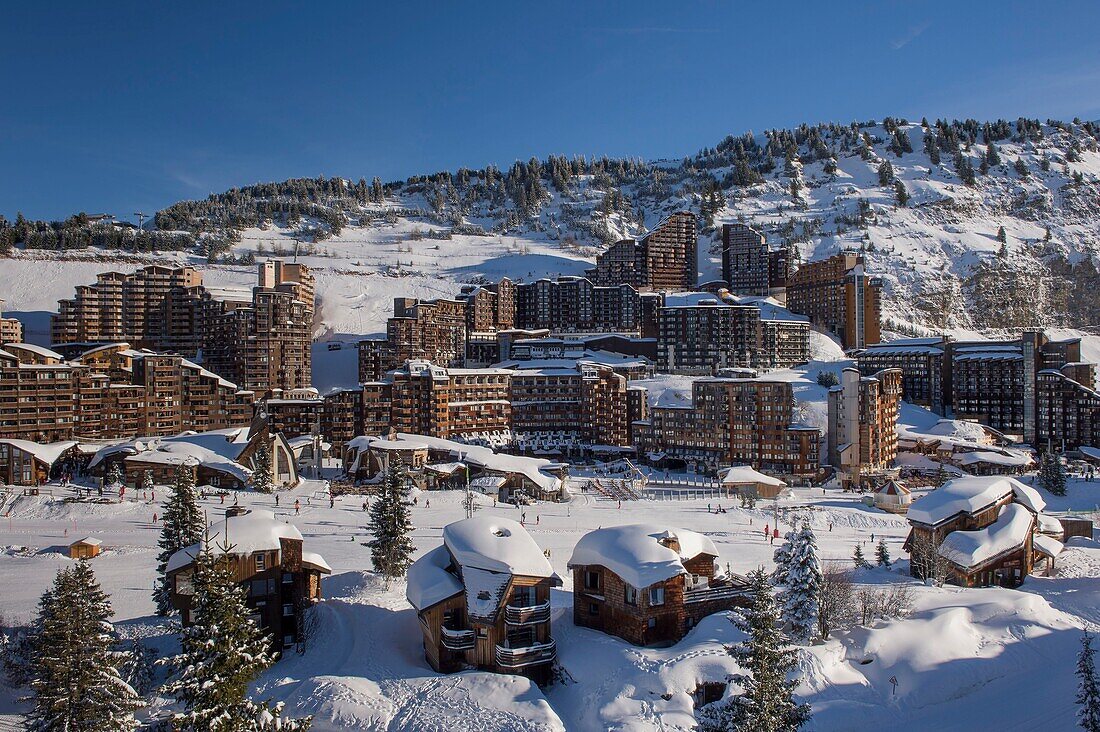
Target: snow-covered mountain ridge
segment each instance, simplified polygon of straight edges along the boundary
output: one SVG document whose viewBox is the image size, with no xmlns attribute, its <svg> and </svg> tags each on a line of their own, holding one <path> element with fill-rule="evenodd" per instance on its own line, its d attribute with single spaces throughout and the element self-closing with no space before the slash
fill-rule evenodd
<svg viewBox="0 0 1100 732">
<path fill-rule="evenodd" d="M 363 288 L 373 315 L 353 324 L 338 312 L 347 303 L 321 289 L 323 326 L 331 332 L 370 332 L 384 318 L 389 296 L 401 287 L 381 277 L 401 276 L 413 295 L 425 290 L 445 295 L 462 282 L 507 275 L 517 279 L 580 271 L 608 242 L 643 231 L 674 210 L 690 209 L 701 216 L 701 279 L 717 278 L 721 222 L 743 220 L 765 231 L 773 247 L 788 246 L 800 261 L 814 261 L 846 248 L 864 249 L 871 271 L 885 280 L 885 329 L 902 333 L 1006 330 L 1039 325 L 1094 329 L 1100 321 L 1100 301 L 1092 295 L 1100 284 L 1100 126 L 1089 122 L 909 122 L 887 119 L 879 123 L 810 126 L 732 137 L 681 161 L 533 159 L 507 169 L 458 170 L 389 183 L 317 178 L 256 185 L 174 205 L 156 214 L 157 241 L 150 232 L 104 235 L 107 225 L 79 222 L 69 229 L 25 222 L 8 227 L 19 259 L 39 260 L 43 248 L 64 249 L 48 256 L 53 262 L 102 258 L 106 252 L 87 252 L 88 244 L 128 250 L 179 249 L 178 259 L 214 264 L 211 273 L 216 283 L 256 254 L 293 251 L 293 239 L 303 240 L 302 254 L 331 278 L 369 274 L 382 286 Z M 45 303 L 20 302 L 17 296 L 9 309 L 54 309 Z"/>
</svg>

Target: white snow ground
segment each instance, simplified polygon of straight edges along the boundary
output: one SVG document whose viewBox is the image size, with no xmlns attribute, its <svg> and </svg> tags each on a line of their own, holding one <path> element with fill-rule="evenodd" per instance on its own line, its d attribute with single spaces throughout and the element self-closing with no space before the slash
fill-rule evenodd
<svg viewBox="0 0 1100 732">
<path fill-rule="evenodd" d="M 724 614 L 712 616 L 671 649 L 642 649 L 572 623 L 572 582 L 566 563 L 579 536 L 593 528 L 627 523 L 656 522 L 703 532 L 716 543 L 721 563 L 740 573 L 771 564 L 772 547 L 763 538 L 763 526 L 773 522 L 771 505 L 748 511 L 727 504 L 728 514 L 709 513 L 706 500 L 611 502 L 580 494 L 570 503 L 526 507 L 529 530 L 566 584 L 554 594 L 553 631 L 567 680 L 541 691 L 522 678 L 474 672 L 443 676 L 433 673 L 423 659 L 418 622 L 399 581 L 387 589 L 371 574 L 361 502 L 352 497 L 339 499 L 332 510 L 310 482 L 293 492 L 302 499 L 302 515 L 274 507 L 271 497 L 242 493 L 240 501 L 254 510 L 275 510 L 302 530 L 309 550 L 323 553 L 335 571 L 325 579 L 320 634 L 305 655 L 290 654 L 259 680 L 257 691 L 317 717 L 315 730 L 691 730 L 694 720 L 691 693 L 700 681 L 721 680 L 737 668 L 722 649 L 738 635 Z M 799 696 L 814 706 L 813 730 L 1073 729 L 1073 667 L 1080 629 L 1100 625 L 1100 544 L 1074 539 L 1059 560 L 1057 577 L 1030 577 L 1020 590 L 928 588 L 910 582 L 902 566 L 861 572 L 860 583 L 911 583 L 917 602 L 911 618 L 852 628 L 802 652 Z M 38 596 L 67 559 L 60 551 L 70 540 L 90 534 L 103 540 L 107 550 L 93 564 L 118 613 L 117 627 L 125 638 L 139 637 L 166 653 L 174 643 L 169 624 L 153 616 L 151 599 L 158 531 L 150 520 L 159 507 L 143 500 L 109 505 L 66 503 L 52 497 L 18 497 L 0 522 L 0 612 L 11 623 L 30 619 Z M 855 542 L 871 553 L 872 537 L 886 536 L 895 559 L 902 556 L 905 521 L 860 504 L 847 494 L 799 489 L 778 505 L 781 517 L 811 516 L 824 559 L 848 563 Z M 462 517 L 459 493 L 421 493 L 413 512 L 415 544 L 421 553 L 440 544 L 443 525 Z M 1093 510 L 1100 501 L 1100 484 L 1075 481 L 1055 507 Z M 518 518 L 518 511 L 482 497 L 484 514 Z M 0 694 L 0 714 L 12 715 L 20 708 L 11 689 Z M 213 517 L 223 508 L 214 499 L 203 504 Z M 888 681 L 893 675 L 900 682 L 895 696 Z"/>
</svg>

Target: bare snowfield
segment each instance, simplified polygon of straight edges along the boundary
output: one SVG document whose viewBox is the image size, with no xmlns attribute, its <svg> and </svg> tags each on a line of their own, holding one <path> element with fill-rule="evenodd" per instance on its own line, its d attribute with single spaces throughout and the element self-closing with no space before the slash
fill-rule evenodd
<svg viewBox="0 0 1100 732">
<path fill-rule="evenodd" d="M 565 680 L 542 690 L 520 677 L 468 672 L 442 677 L 423 660 L 419 624 L 399 581 L 387 589 L 371 572 L 362 504 L 354 497 L 339 499 L 331 510 L 317 482 L 307 482 L 291 493 L 302 500 L 301 516 L 292 516 L 287 493 L 278 509 L 270 496 L 240 493 L 240 502 L 255 511 L 274 511 L 300 528 L 308 550 L 320 552 L 334 569 L 324 581 L 320 635 L 303 655 L 290 653 L 258 681 L 257 691 L 314 716 L 317 730 L 669 730 L 694 728 L 692 692 L 700 682 L 721 680 L 738 669 L 723 647 L 739 638 L 725 614 L 712 615 L 675 647 L 643 649 L 572 623 L 572 581 L 566 564 L 581 534 L 602 526 L 651 521 L 702 532 L 715 542 L 722 563 L 740 574 L 771 563 L 772 549 L 762 533 L 778 507 L 781 529 L 807 515 L 817 532 L 822 558 L 847 564 L 857 541 L 873 555 L 873 538 L 886 537 L 894 559 L 903 558 L 904 520 L 864 506 L 852 496 L 834 491 L 799 489 L 790 498 L 749 511 L 727 505 L 728 513 L 710 513 L 707 500 L 614 502 L 581 493 L 568 503 L 525 506 L 528 529 L 566 584 L 554 593 L 553 627 Z M 1019 590 L 924 587 L 908 578 L 905 565 L 859 572 L 858 583 L 908 583 L 915 589 L 915 608 L 910 618 L 852 627 L 801 652 L 798 695 L 814 706 L 813 730 L 1073 729 L 1074 660 L 1081 628 L 1096 628 L 1100 615 L 1100 544 L 1075 539 L 1059 559 L 1056 577 L 1030 577 Z M 19 497 L 8 501 L 0 527 L 0 611 L 9 622 L 30 620 L 38 597 L 67 559 L 61 549 L 74 539 L 94 534 L 108 549 L 92 564 L 115 605 L 118 629 L 124 638 L 140 637 L 165 655 L 175 643 L 170 623 L 154 616 L 151 597 L 159 529 L 150 522 L 159 505 L 141 499 L 112 504 L 65 503 L 60 497 Z M 443 526 L 462 517 L 459 493 L 420 493 L 413 514 L 418 555 L 440 544 Z M 1072 482 L 1058 508 L 1093 509 L 1100 501 L 1100 483 Z M 481 496 L 483 515 L 519 518 L 520 510 Z M 0 694 L 0 714 L 16 714 L 19 707 L 12 689 Z M 202 501 L 214 522 L 223 509 L 215 498 Z"/>
</svg>

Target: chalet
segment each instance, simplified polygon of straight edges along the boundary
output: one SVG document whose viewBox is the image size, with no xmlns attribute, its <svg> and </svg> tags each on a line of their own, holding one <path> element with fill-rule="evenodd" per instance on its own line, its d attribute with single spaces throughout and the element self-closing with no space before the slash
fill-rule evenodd
<svg viewBox="0 0 1100 732">
<path fill-rule="evenodd" d="M 1049 559 L 1050 566 L 1061 547 L 1056 520 L 1043 513 L 1045 502 L 1036 490 L 1011 477 L 973 477 L 955 479 L 911 503 L 907 516 L 911 529 L 905 545 L 912 556 L 911 571 L 915 577 L 927 571 L 928 561 L 919 558 L 921 552 L 934 552 L 950 566 L 949 580 L 962 586 L 1018 586 L 1032 570 L 1037 560 Z"/>
<path fill-rule="evenodd" d="M 727 496 L 738 495 L 751 496 L 756 498 L 773 499 L 783 494 L 787 488 L 787 484 L 781 480 L 760 472 L 747 465 L 738 465 L 719 471 L 719 478 L 720 484 Z"/>
<path fill-rule="evenodd" d="M 435 670 L 446 673 L 468 667 L 527 676 L 542 684 L 548 682 L 557 647 L 551 635 L 550 589 L 561 584 L 544 554 L 524 528 L 515 521 L 497 517 L 477 516 L 447 525 L 443 532 L 443 544 L 418 559 L 408 570 L 407 597 L 419 616 L 426 659 Z"/>
<path fill-rule="evenodd" d="M 77 442 L 69 441 L 45 444 L 19 439 L 0 439 L 0 483 L 18 486 L 35 486 L 45 484 L 69 460 L 73 459 Z"/>
<path fill-rule="evenodd" d="M 695 532 L 652 525 L 640 524 L 603 528 L 585 534 L 577 544 L 568 565 L 574 574 L 574 624 L 613 634 L 637 645 L 669 645 L 681 639 L 702 617 L 745 603 L 747 584 L 742 578 L 722 576 L 716 569 L 717 550 L 709 538 Z"/>
<path fill-rule="evenodd" d="M 75 541 L 69 545 L 69 557 L 74 560 L 94 558 L 100 554 L 102 550 L 102 541 L 93 537 L 85 537 L 85 538 Z"/>
<path fill-rule="evenodd" d="M 174 482 L 178 465 L 193 465 L 197 484 L 226 489 L 241 489 L 252 480 L 256 453 L 262 444 L 267 443 L 270 456 L 272 480 L 275 485 L 295 486 L 300 480 L 293 448 L 281 432 L 271 432 L 264 423 L 253 422 L 253 427 L 224 429 L 198 433 L 186 432 L 176 436 L 140 439 L 105 447 L 98 451 L 89 464 L 88 469 L 106 475 L 112 463 L 119 463 L 123 468 L 127 485 L 140 486 L 146 472 L 152 473 L 154 481 L 161 484 Z"/>
<path fill-rule="evenodd" d="M 423 488 L 442 488 L 464 486 L 467 473 L 472 482 L 481 477 L 501 478 L 497 494 L 500 501 L 517 502 L 524 496 L 541 500 L 563 500 L 566 467 L 545 459 L 499 453 L 488 447 L 417 434 L 391 433 L 385 437 L 360 436 L 349 441 L 344 449 L 344 472 L 353 479 L 372 479 L 388 465 L 389 455 L 401 454 L 413 482 Z M 458 465 L 462 466 L 460 479 Z"/>
<path fill-rule="evenodd" d="M 258 626 L 272 637 L 276 648 L 293 647 L 299 640 L 299 623 L 305 608 L 321 599 L 321 575 L 331 573 L 331 569 L 319 554 L 305 551 L 302 534 L 293 525 L 262 515 L 239 509 L 229 509 L 223 521 L 218 521 L 210 527 L 209 541 L 214 552 L 219 553 L 224 545 L 228 547 L 228 560 L 238 583 L 248 590 L 247 604 Z M 203 547 L 200 543 L 174 553 L 167 563 L 167 572 L 172 588 L 171 599 L 173 606 L 180 611 L 183 625 L 189 625 L 192 594 L 191 578 L 196 557 Z"/>
</svg>

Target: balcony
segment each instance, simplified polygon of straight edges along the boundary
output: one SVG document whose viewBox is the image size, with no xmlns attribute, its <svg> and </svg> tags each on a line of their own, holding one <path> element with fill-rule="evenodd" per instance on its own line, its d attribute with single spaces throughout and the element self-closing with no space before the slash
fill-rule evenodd
<svg viewBox="0 0 1100 732">
<path fill-rule="evenodd" d="M 522 607 L 510 605 L 506 606 L 505 611 L 505 618 L 507 624 L 514 625 L 527 625 L 548 622 L 550 619 L 550 603 L 548 602 L 536 605 Z"/>
<path fill-rule="evenodd" d="M 474 649 L 476 641 L 474 630 L 453 630 L 445 627 L 441 627 L 441 641 L 443 646 L 448 649 L 454 651 L 461 651 Z"/>
<path fill-rule="evenodd" d="M 537 643 L 527 646 L 513 648 L 497 645 L 495 652 L 497 664 L 507 668 L 519 668 L 539 664 L 550 663 L 556 659 L 556 642 L 552 639 L 544 643 Z"/>
</svg>

